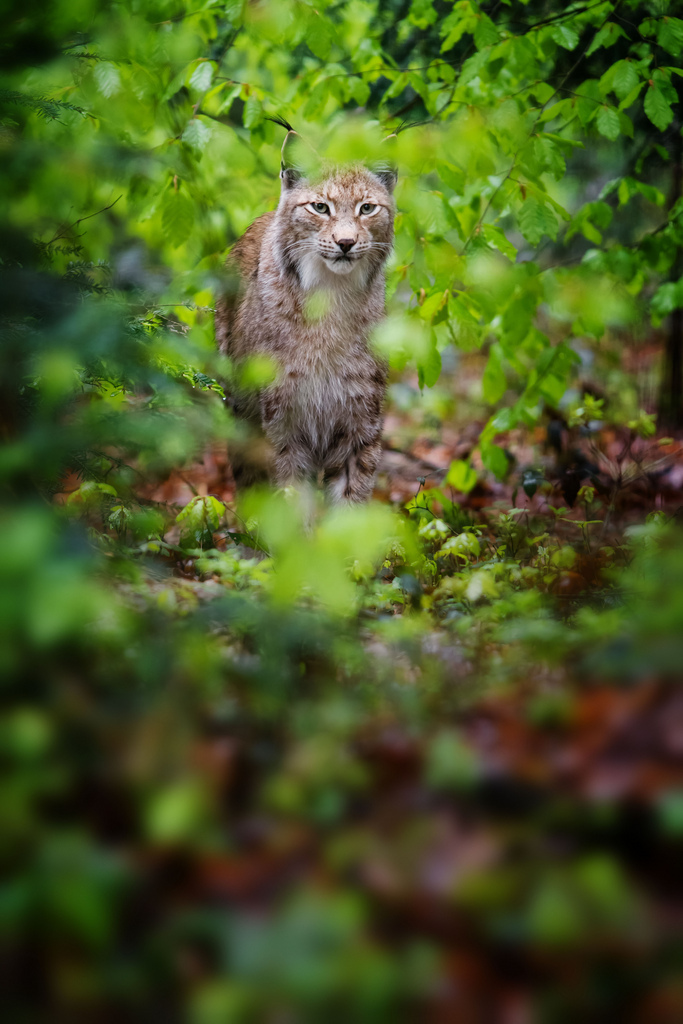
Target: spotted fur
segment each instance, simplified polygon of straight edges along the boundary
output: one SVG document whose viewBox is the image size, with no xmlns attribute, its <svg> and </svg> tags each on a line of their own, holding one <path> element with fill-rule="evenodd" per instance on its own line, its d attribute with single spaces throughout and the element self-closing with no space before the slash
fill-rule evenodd
<svg viewBox="0 0 683 1024">
<path fill-rule="evenodd" d="M 382 406 L 386 388 L 386 368 L 367 347 L 370 331 L 384 316 L 384 266 L 393 242 L 395 175 L 356 168 L 338 170 L 318 182 L 306 181 L 290 171 L 283 171 L 281 197 L 277 210 L 259 217 L 233 248 L 230 259 L 242 282 L 236 296 L 226 295 L 217 308 L 216 333 L 219 347 L 236 363 L 258 353 L 271 357 L 280 369 L 276 382 L 257 393 L 237 392 L 230 396 L 235 413 L 254 427 L 252 440 L 232 448 L 231 459 L 238 484 L 246 485 L 266 476 L 281 486 L 321 476 L 331 501 L 364 501 L 370 497 L 381 452 Z"/>
</svg>

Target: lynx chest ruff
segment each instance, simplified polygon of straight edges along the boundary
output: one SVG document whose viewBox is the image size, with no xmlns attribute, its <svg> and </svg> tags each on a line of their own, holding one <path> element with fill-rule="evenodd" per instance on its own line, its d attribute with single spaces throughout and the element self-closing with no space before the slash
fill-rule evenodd
<svg viewBox="0 0 683 1024">
<path fill-rule="evenodd" d="M 291 172 L 283 171 L 281 199 L 277 211 L 259 218 L 233 249 L 232 260 L 243 282 L 238 300 L 220 302 L 217 314 L 217 336 L 221 349 L 237 363 L 256 354 L 268 355 L 278 367 L 277 380 L 256 395 L 237 392 L 231 396 L 234 409 L 262 436 L 253 443 L 262 463 L 250 458 L 245 448 L 231 459 L 238 484 L 249 484 L 264 472 L 282 486 L 322 472 L 331 500 L 363 501 L 370 497 L 381 450 L 382 405 L 386 384 L 385 368 L 369 350 L 369 334 L 384 314 L 384 265 L 393 241 L 393 174 L 351 168 L 311 183 Z"/>
</svg>

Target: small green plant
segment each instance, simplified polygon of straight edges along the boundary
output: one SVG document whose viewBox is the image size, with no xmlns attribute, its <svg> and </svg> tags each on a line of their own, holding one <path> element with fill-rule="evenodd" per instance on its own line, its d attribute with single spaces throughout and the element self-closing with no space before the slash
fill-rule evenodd
<svg viewBox="0 0 683 1024">
<path fill-rule="evenodd" d="M 218 529 L 226 510 L 225 505 L 212 495 L 195 497 L 176 515 L 176 522 L 180 528 L 180 544 L 186 547 L 197 548 L 213 547 L 213 535 Z"/>
</svg>

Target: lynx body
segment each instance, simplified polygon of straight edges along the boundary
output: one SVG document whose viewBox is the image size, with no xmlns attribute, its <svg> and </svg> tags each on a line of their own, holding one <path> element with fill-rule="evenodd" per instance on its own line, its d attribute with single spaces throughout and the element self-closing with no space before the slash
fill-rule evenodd
<svg viewBox="0 0 683 1024">
<path fill-rule="evenodd" d="M 236 300 L 224 299 L 215 316 L 218 347 L 237 364 L 255 355 L 269 356 L 278 367 L 277 381 L 258 392 L 237 391 L 230 397 L 236 414 L 251 424 L 261 439 L 230 452 L 237 485 L 245 485 L 269 475 L 280 486 L 323 475 L 324 485 L 332 501 L 363 501 L 370 497 L 381 452 L 382 405 L 386 387 L 386 366 L 368 349 L 369 332 L 384 316 L 384 264 L 392 248 L 394 173 L 373 173 L 361 167 L 338 171 L 312 184 L 290 171 L 283 171 L 281 197 L 277 210 L 259 217 L 234 246 L 229 260 L 242 281 Z"/>
</svg>

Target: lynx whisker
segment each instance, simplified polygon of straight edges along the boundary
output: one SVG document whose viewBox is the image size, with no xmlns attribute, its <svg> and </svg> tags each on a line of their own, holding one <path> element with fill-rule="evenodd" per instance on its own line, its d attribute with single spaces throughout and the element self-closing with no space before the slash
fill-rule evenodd
<svg viewBox="0 0 683 1024">
<path fill-rule="evenodd" d="M 295 253 L 316 251 L 317 247 L 314 241 L 305 240 L 303 241 L 291 243 L 283 248 L 282 251 L 284 255 L 290 256 Z"/>
</svg>

